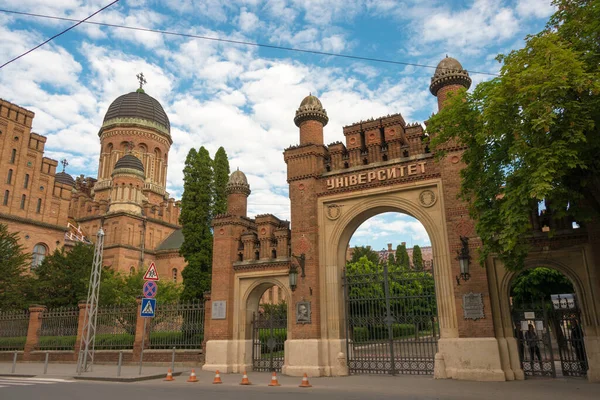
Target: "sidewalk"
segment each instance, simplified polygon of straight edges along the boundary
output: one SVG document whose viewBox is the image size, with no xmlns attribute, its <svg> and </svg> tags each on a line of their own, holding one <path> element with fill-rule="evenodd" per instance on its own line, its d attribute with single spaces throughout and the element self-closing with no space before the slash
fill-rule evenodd
<svg viewBox="0 0 600 400">
<path fill-rule="evenodd" d="M 249 390 L 261 390 L 304 391 L 364 393 L 374 397 L 378 394 L 387 395 L 401 395 L 411 398 L 437 398 L 443 393 L 444 398 L 500 400 L 510 399 L 533 400 L 566 399 L 573 400 L 590 400 L 599 398 L 600 384 L 589 383 L 584 379 L 532 379 L 524 381 L 500 382 L 478 382 L 447 380 L 436 380 L 429 376 L 354 375 L 346 377 L 329 377 L 309 378 L 312 388 L 298 388 L 303 378 L 277 375 L 281 388 L 270 388 L 271 373 L 263 372 L 248 372 L 248 376 L 253 386 L 240 386 L 241 374 L 227 374 L 221 373 L 222 385 L 213 385 L 214 372 L 201 371 L 201 367 L 194 367 L 199 383 L 187 383 L 192 367 L 175 365 L 175 382 L 164 382 L 169 366 L 144 366 L 140 376 L 138 365 L 122 365 L 121 377 L 117 377 L 117 365 L 95 365 L 93 371 L 77 376 L 75 364 L 49 364 L 47 374 L 43 375 L 44 363 L 17 363 L 15 374 L 11 374 L 12 363 L 1 362 L 0 367 L 0 376 L 11 376 L 26 375 L 39 377 L 116 382 L 131 382 L 128 384 L 165 388 L 198 388 L 240 391 Z"/>
</svg>

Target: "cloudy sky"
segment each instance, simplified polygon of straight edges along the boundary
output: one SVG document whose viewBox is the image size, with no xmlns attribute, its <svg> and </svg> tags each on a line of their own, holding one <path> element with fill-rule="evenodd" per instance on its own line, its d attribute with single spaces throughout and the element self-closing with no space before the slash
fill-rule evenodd
<svg viewBox="0 0 600 400">
<path fill-rule="evenodd" d="M 298 131 L 293 122 L 294 111 L 309 92 L 319 96 L 331 120 L 325 128 L 325 143 L 343 139 L 342 127 L 360 120 L 400 112 L 407 122 L 424 122 L 436 109 L 436 100 L 427 90 L 434 69 L 348 59 L 205 40 L 87 24 L 83 24 L 0 70 L 0 97 L 36 112 L 34 131 L 47 137 L 47 157 L 69 159 L 68 173 L 96 176 L 99 151 L 98 129 L 109 105 L 117 96 L 137 89 L 136 73 L 143 72 L 147 80 L 146 92 L 161 102 L 171 120 L 173 142 L 169 159 L 168 189 L 172 197 L 180 198 L 182 190 L 182 168 L 189 148 L 205 146 L 213 156 L 220 145 L 226 149 L 232 170 L 239 167 L 248 177 L 252 192 L 249 201 L 249 214 L 270 213 L 289 220 L 289 205 L 283 149 L 298 142 Z M 435 66 L 447 54 L 460 60 L 476 84 L 491 77 L 477 72 L 495 73 L 499 70 L 496 55 L 522 46 L 525 35 L 540 31 L 553 10 L 549 0 L 476 0 L 472 1 L 428 0 L 121 0 L 89 21 L 249 42 Z M 74 23 L 0 12 L 0 65 Z M 389 242 L 428 245 L 430 241 L 421 225 L 414 219 L 399 214 L 378 216 L 365 222 L 354 236 L 351 245 L 371 244 L 377 250 Z M 83 20 L 112 0 L 2 0 L 2 9 Z"/>
</svg>

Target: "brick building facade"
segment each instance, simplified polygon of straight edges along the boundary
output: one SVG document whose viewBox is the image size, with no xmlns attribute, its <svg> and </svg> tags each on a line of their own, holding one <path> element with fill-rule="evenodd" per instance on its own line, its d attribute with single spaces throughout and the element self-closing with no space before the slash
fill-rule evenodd
<svg viewBox="0 0 600 400">
<path fill-rule="evenodd" d="M 110 105 L 99 130 L 100 150 L 97 178 L 79 176 L 76 180 L 64 171 L 57 172 L 58 162 L 44 156 L 45 137 L 31 131 L 35 113 L 0 99 L 0 176 L 4 187 L 2 191 L 3 200 L 0 204 L 0 222 L 8 224 L 9 230 L 19 232 L 26 250 L 33 254 L 32 268 L 36 267 L 46 255 L 58 248 L 78 241 L 93 242 L 101 225 L 105 233 L 103 263 L 122 273 L 132 273 L 146 267 L 154 261 L 162 278 L 181 282 L 181 272 L 186 263 L 178 253 L 183 237 L 179 223 L 179 202 L 169 196 L 166 190 L 168 155 L 172 142 L 168 117 L 159 103 L 141 89 L 121 96 Z"/>
</svg>

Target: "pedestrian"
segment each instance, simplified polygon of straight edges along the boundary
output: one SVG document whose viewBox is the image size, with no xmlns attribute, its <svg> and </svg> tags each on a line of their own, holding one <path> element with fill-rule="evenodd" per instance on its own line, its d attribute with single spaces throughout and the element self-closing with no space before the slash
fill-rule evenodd
<svg viewBox="0 0 600 400">
<path fill-rule="evenodd" d="M 534 353 L 537 357 L 539 362 L 543 361 L 542 360 L 540 350 L 538 344 L 539 340 L 537 334 L 533 325 L 529 323 L 528 330 L 525 334 L 525 340 L 528 344 L 530 355 L 530 361 L 534 361 Z"/>
</svg>

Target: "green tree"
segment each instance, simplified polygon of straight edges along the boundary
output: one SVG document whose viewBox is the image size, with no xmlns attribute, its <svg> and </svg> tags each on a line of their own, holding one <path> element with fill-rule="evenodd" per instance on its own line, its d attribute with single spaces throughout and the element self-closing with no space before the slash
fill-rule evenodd
<svg viewBox="0 0 600 400">
<path fill-rule="evenodd" d="M 87 294 L 91 270 L 94 254 L 94 246 L 82 243 L 78 243 L 70 249 L 63 248 L 57 249 L 51 254 L 45 258 L 39 267 L 34 271 L 37 278 L 36 290 L 38 302 L 52 308 L 56 307 L 75 306 L 78 302 L 87 298 Z"/>
<path fill-rule="evenodd" d="M 102 275 L 99 298 L 99 303 L 104 306 L 109 305 L 131 305 L 136 303 L 136 298 L 142 295 L 142 290 L 144 282 L 143 277 L 145 270 L 132 274 L 123 274 L 115 271 L 108 267 L 104 267 Z M 156 297 L 157 301 L 163 304 L 176 302 L 180 299 L 183 288 L 181 285 L 167 279 L 157 281 L 158 288 Z"/>
<path fill-rule="evenodd" d="M 557 294 L 574 293 L 574 289 L 571 281 L 560 272 L 551 268 L 541 267 L 529 269 L 522 272 L 514 278 L 511 288 L 511 293 L 513 304 L 518 305 L 527 304 L 531 304 L 542 299 L 550 301 L 550 294 Z"/>
<path fill-rule="evenodd" d="M 502 64 L 499 77 L 479 84 L 470 94 L 463 90 L 448 99 L 446 106 L 429 120 L 428 128 L 437 157 L 444 157 L 444 144 L 451 140 L 465 147 L 462 158 L 466 165 L 461 172 L 461 196 L 469 205 L 470 216 L 476 221 L 476 230 L 483 243 L 480 253 L 481 264 L 489 254 L 496 254 L 511 271 L 521 269 L 529 248 L 526 238 L 531 229 L 530 214 L 544 200 L 555 217 L 570 215 L 580 222 L 597 220 L 600 215 L 600 123 L 600 6 L 597 0 L 556 0 L 557 10 L 544 30 L 536 35 L 527 37 L 525 47 L 497 57 Z"/>
<path fill-rule="evenodd" d="M 0 268 L 2 272 L 0 274 L 0 310 L 19 309 L 26 308 L 28 297 L 24 290 L 31 285 L 31 278 L 25 274 L 30 262 L 30 256 L 19 241 L 18 234 L 9 232 L 6 224 L 0 224 Z"/>
<path fill-rule="evenodd" d="M 409 268 L 410 264 L 410 260 L 408 254 L 405 244 L 401 244 L 397 246 L 395 256 L 396 266 L 406 269 Z"/>
<path fill-rule="evenodd" d="M 357 263 L 362 257 L 366 257 L 370 262 L 376 265 L 379 264 L 379 254 L 372 250 L 370 246 L 355 246 L 353 249 L 352 255 L 349 263 Z"/>
<path fill-rule="evenodd" d="M 213 216 L 226 213 L 227 209 L 227 201 L 226 186 L 229 179 L 230 169 L 227 155 L 223 147 L 219 147 L 215 155 L 214 162 L 214 196 Z"/>
<path fill-rule="evenodd" d="M 197 151 L 191 148 L 186 159 L 184 171 L 184 189 L 181 204 L 180 222 L 182 226 L 184 239 L 180 252 L 188 264 L 182 273 L 184 287 L 182 298 L 187 300 L 202 298 L 204 292 L 210 290 L 212 259 L 212 246 L 213 238 L 211 226 L 214 187 L 213 174 L 213 163 L 207 150 L 203 146 Z"/>
<path fill-rule="evenodd" d="M 423 269 L 423 260 L 422 253 L 421 249 L 419 245 L 415 245 L 413 248 L 412 258 L 413 262 L 413 266 L 415 270 L 419 271 Z"/>
</svg>

